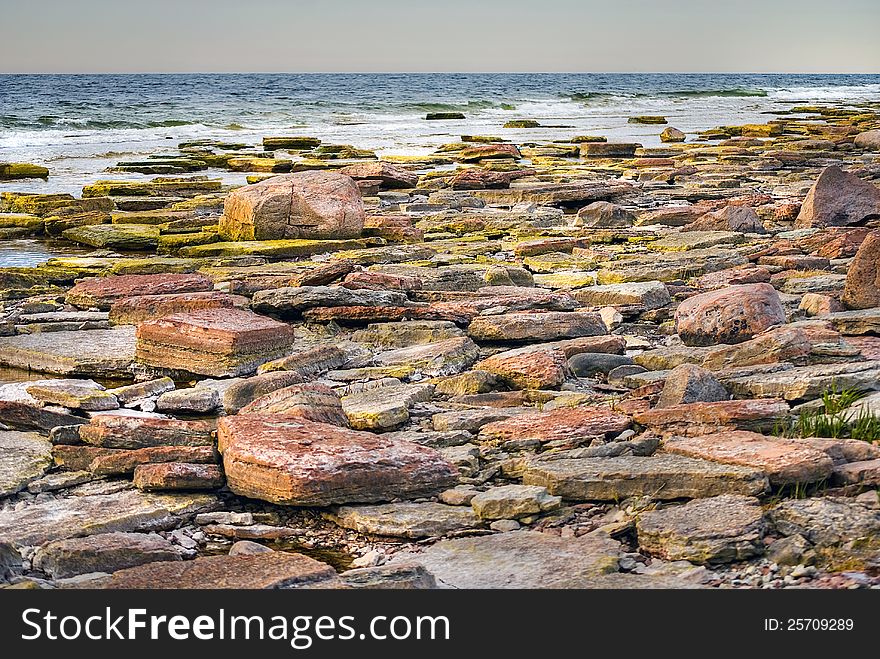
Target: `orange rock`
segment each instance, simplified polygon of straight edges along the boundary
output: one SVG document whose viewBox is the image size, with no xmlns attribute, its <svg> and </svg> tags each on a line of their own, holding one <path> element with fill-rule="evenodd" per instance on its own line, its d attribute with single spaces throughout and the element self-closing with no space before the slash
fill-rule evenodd
<svg viewBox="0 0 880 659">
<path fill-rule="evenodd" d="M 482 427 L 480 434 L 481 442 L 500 443 L 512 440 L 536 440 L 542 443 L 561 440 L 572 440 L 618 434 L 632 425 L 629 416 L 615 412 L 609 407 L 583 407 L 581 408 L 563 408 L 546 412 L 518 415 L 512 418 L 488 424 Z"/>
</svg>

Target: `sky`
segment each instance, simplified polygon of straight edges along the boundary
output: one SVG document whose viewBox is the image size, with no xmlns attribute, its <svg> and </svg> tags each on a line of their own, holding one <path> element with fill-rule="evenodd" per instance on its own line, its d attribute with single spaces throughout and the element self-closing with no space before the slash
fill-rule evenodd
<svg viewBox="0 0 880 659">
<path fill-rule="evenodd" d="M 720 72 L 880 72 L 880 0 L 621 0 L 139 0 L 0 0 L 0 73 L 193 72 L 407 72 L 411 71 Z"/>
</svg>

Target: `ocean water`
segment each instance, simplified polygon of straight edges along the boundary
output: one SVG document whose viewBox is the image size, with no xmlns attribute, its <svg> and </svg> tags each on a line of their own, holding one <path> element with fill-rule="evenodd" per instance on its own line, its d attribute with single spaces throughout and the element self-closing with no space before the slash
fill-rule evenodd
<svg viewBox="0 0 880 659">
<path fill-rule="evenodd" d="M 665 114 L 670 124 L 688 133 L 726 124 L 766 121 L 798 104 L 859 104 L 880 102 L 880 75 L 632 74 L 184 74 L 176 75 L 0 75 L 0 161 L 26 161 L 47 165 L 52 172 L 48 181 L 0 182 L 0 190 L 80 193 L 83 184 L 109 176 L 104 170 L 117 162 L 154 154 L 171 154 L 179 141 L 210 138 L 257 144 L 264 135 L 300 134 L 374 150 L 380 154 L 425 154 L 465 134 L 495 134 L 518 141 L 563 139 L 580 134 L 601 134 L 614 141 L 637 141 L 647 146 L 659 145 L 659 127 L 626 123 L 630 115 Z M 535 119 L 549 126 L 536 129 L 502 129 L 503 122 L 517 118 Z M 466 119 L 440 122 L 423 120 L 427 111 L 463 111 Z M 209 172 L 231 182 L 243 182 L 244 174 Z M 114 178 L 142 178 L 141 174 L 113 174 Z"/>
</svg>

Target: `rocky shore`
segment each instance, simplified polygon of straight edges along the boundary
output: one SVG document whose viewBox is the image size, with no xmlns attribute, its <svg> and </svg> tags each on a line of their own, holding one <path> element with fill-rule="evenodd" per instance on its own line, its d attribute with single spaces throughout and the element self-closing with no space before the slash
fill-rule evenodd
<svg viewBox="0 0 880 659">
<path fill-rule="evenodd" d="M 870 588 L 880 581 L 880 105 L 858 107 L 796 107 L 767 124 L 717 127 L 689 136 L 657 116 L 632 117 L 632 123 L 655 124 L 665 146 L 654 149 L 583 134 L 560 142 L 529 142 L 530 118 L 498 125 L 498 136 L 467 136 L 429 156 L 378 157 L 356 145 L 326 144 L 311 136 L 269 135 L 258 145 L 191 141 L 160 157 L 118 163 L 117 171 L 144 174 L 142 179 L 85 184 L 82 195 L 0 193 L 0 240 L 51 237 L 94 251 L 28 268 L 0 268 L 0 583 L 13 588 L 803 588 Z M 1 163 L 0 178 L 52 177 L 51 170 L 25 163 Z M 231 189 L 213 175 L 219 169 L 250 172 L 247 186 Z M 455 121 L 439 112 L 425 120 Z"/>
</svg>

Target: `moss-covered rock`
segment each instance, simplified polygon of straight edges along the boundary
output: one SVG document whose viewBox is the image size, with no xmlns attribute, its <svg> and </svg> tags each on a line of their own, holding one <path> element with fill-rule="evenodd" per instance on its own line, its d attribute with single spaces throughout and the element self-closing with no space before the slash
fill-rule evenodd
<svg viewBox="0 0 880 659">
<path fill-rule="evenodd" d="M 83 188 L 83 197 L 122 196 L 186 196 L 219 191 L 222 186 L 221 181 L 202 177 L 194 177 L 192 178 L 157 178 L 147 182 L 129 181 L 100 180 Z"/>
<path fill-rule="evenodd" d="M 292 161 L 288 159 L 262 158 L 260 157 L 239 157 L 230 159 L 226 162 L 226 167 L 232 171 L 247 172 L 258 172 L 281 173 L 289 172 L 292 167 Z"/>
<path fill-rule="evenodd" d="M 629 116 L 628 123 L 635 124 L 664 124 L 668 123 L 666 117 L 654 115 L 643 115 L 630 117 Z"/>
<path fill-rule="evenodd" d="M 527 119 L 518 119 L 512 120 L 506 122 L 503 127 L 506 128 L 537 128 L 541 126 L 540 122 L 535 120 Z"/>
<path fill-rule="evenodd" d="M 157 248 L 159 240 L 160 231 L 157 226 L 149 225 L 125 224 L 104 224 L 75 227 L 64 231 L 62 237 L 73 242 L 94 247 L 131 251 L 151 251 Z"/>
<path fill-rule="evenodd" d="M 38 178 L 47 178 L 49 174 L 48 168 L 41 166 L 28 163 L 10 163 L 0 162 L 0 180 L 8 180 Z"/>
<path fill-rule="evenodd" d="M 280 136 L 278 137 L 264 137 L 262 141 L 264 148 L 268 150 L 306 150 L 315 148 L 321 144 L 321 140 L 315 137 L 301 136 Z"/>
<path fill-rule="evenodd" d="M 316 254 L 363 248 L 383 242 L 379 239 L 330 240 L 279 240 L 257 241 L 223 242 L 186 247 L 180 250 L 180 255 L 185 257 L 198 258 L 224 256 L 260 256 L 270 258 L 292 258 L 310 256 Z"/>
<path fill-rule="evenodd" d="M 72 214 L 70 215 L 55 215 L 44 218 L 45 231 L 48 235 L 57 236 L 62 234 L 65 230 L 77 227 L 94 225 L 107 224 L 111 222 L 111 217 L 109 213 L 102 211 L 91 211 L 89 212 Z"/>
<path fill-rule="evenodd" d="M 10 228 L 23 229 L 28 233 L 40 233 L 44 230 L 44 219 L 37 216 L 26 214 L 10 214 L 0 213 L 0 229 L 8 229 Z"/>
<path fill-rule="evenodd" d="M 158 254 L 169 254 L 174 253 L 185 247 L 203 245 L 219 242 L 220 238 L 216 232 L 204 231 L 198 232 L 160 235 L 158 242 Z"/>
</svg>

